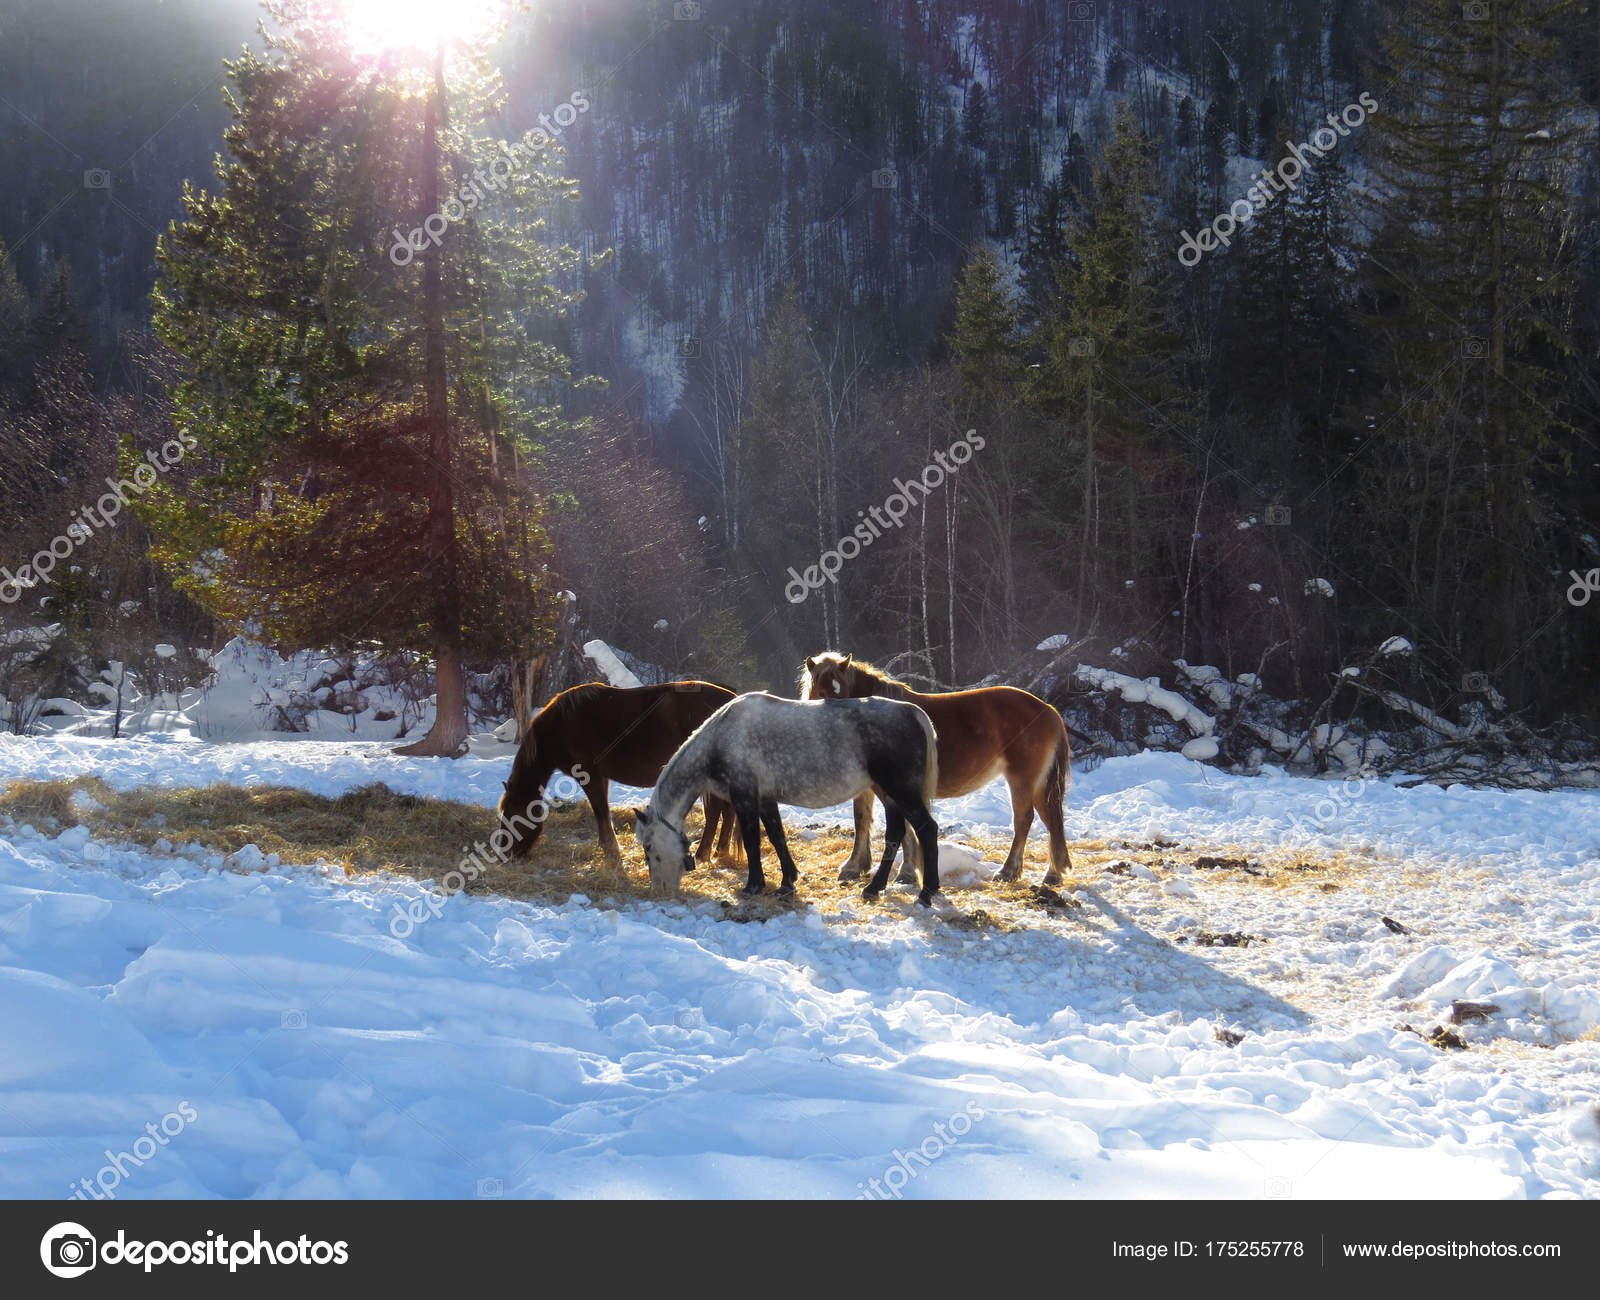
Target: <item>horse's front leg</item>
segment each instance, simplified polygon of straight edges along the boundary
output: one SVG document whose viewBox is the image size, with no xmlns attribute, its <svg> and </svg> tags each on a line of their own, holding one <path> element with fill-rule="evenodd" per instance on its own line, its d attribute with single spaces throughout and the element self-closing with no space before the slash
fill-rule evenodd
<svg viewBox="0 0 1600 1300">
<path fill-rule="evenodd" d="M 706 861 L 712 854 L 712 847 L 721 827 L 721 841 L 725 845 L 728 835 L 727 828 L 731 826 L 731 812 L 725 803 L 708 789 L 703 796 L 704 819 L 702 832 L 693 855 L 693 861 L 698 864 Z"/>
<path fill-rule="evenodd" d="M 839 880 L 858 879 L 870 866 L 870 840 L 874 802 L 874 794 L 869 790 L 858 797 L 853 804 L 855 835 L 851 853 L 840 869 Z"/>
<path fill-rule="evenodd" d="M 608 862 L 613 866 L 621 864 L 621 853 L 611 821 L 609 805 L 609 778 L 594 776 L 586 788 L 586 793 L 595 817 L 600 848 Z"/>
<path fill-rule="evenodd" d="M 736 788 L 730 790 L 730 803 L 738 820 L 748 861 L 748 877 L 743 892 L 748 895 L 760 894 L 764 889 L 765 885 L 760 859 L 761 820 L 758 799 L 753 790 Z"/>
<path fill-rule="evenodd" d="M 782 875 L 778 896 L 785 896 L 794 894 L 794 883 L 799 874 L 787 845 L 779 808 L 776 800 L 766 799 L 760 805 L 761 820 L 780 864 Z"/>
<path fill-rule="evenodd" d="M 907 820 L 895 805 L 885 800 L 886 840 L 884 854 L 875 874 L 862 893 L 865 898 L 872 899 L 880 896 L 887 885 L 890 870 L 904 838 Z"/>
</svg>

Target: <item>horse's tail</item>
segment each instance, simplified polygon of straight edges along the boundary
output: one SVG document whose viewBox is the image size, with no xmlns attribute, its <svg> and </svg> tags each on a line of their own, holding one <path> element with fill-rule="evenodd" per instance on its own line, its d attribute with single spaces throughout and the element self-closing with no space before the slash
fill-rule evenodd
<svg viewBox="0 0 1600 1300">
<path fill-rule="evenodd" d="M 939 782 L 939 768 L 936 732 L 931 720 L 926 712 L 919 707 L 913 706 L 924 734 L 926 742 L 926 757 L 923 793 L 925 802 L 931 811 Z"/>
<path fill-rule="evenodd" d="M 1050 762 L 1045 771 L 1042 780 L 1042 802 L 1044 807 L 1059 810 L 1064 806 L 1067 790 L 1071 783 L 1071 753 L 1069 737 L 1064 722 L 1059 727 L 1058 737 Z"/>
</svg>

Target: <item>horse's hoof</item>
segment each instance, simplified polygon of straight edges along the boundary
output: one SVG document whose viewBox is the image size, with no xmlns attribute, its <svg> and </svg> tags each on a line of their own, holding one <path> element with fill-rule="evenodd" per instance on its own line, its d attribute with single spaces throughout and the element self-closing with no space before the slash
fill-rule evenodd
<svg viewBox="0 0 1600 1300">
<path fill-rule="evenodd" d="M 760 895 L 764 891 L 765 887 L 763 883 L 747 884 L 742 888 L 741 893 L 748 896 Z"/>
<path fill-rule="evenodd" d="M 1007 881 L 1016 881 L 1020 876 L 1021 870 L 1020 865 L 1016 868 L 1004 867 L 997 873 L 996 879 Z"/>
<path fill-rule="evenodd" d="M 875 901 L 883 892 L 881 888 L 876 888 L 869 884 L 862 892 L 862 897 L 869 901 Z"/>
<path fill-rule="evenodd" d="M 795 895 L 795 887 L 791 884 L 783 884 L 776 890 L 776 897 L 789 897 Z"/>
<path fill-rule="evenodd" d="M 909 870 L 902 870 L 896 879 L 896 883 L 901 884 L 917 884 L 919 880 L 917 872 Z"/>
<path fill-rule="evenodd" d="M 918 894 L 917 903 L 919 906 L 932 908 L 934 894 L 924 890 Z"/>
</svg>

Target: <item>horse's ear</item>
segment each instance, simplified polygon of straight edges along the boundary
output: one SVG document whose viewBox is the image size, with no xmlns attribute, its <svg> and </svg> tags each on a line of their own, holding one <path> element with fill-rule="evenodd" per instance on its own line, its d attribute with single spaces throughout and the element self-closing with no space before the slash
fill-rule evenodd
<svg viewBox="0 0 1600 1300">
<path fill-rule="evenodd" d="M 853 653 L 846 655 L 841 666 L 846 669 L 851 667 L 853 660 Z"/>
<path fill-rule="evenodd" d="M 636 830 L 649 822 L 650 818 L 647 808 L 638 808 L 634 810 L 634 818 Z"/>
<path fill-rule="evenodd" d="M 814 673 L 817 667 L 816 662 L 813 657 L 807 656 L 804 662 L 805 671 Z"/>
</svg>

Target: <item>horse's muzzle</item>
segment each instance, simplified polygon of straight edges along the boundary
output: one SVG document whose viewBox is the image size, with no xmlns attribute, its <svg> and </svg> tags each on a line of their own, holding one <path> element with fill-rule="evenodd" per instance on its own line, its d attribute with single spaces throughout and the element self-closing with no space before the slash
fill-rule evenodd
<svg viewBox="0 0 1600 1300">
<path fill-rule="evenodd" d="M 524 860 L 531 856 L 543 829 L 542 823 L 536 823 L 531 826 L 516 826 L 507 821 L 503 821 L 502 825 L 512 837 L 512 844 L 508 852 L 512 859 Z"/>
</svg>

